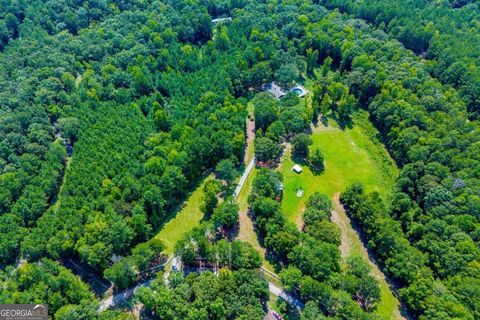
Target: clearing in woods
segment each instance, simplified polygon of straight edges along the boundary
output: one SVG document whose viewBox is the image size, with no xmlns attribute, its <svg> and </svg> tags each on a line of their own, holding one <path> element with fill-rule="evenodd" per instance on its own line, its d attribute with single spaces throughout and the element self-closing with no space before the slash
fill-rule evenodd
<svg viewBox="0 0 480 320">
<path fill-rule="evenodd" d="M 401 315 L 407 311 L 405 310 L 401 313 L 398 299 L 392 293 L 392 286 L 375 261 L 371 258 L 367 249 L 364 245 L 358 233 L 352 226 L 351 220 L 347 215 L 343 207 L 339 201 L 339 193 L 334 195 L 334 209 L 332 212 L 332 221 L 338 225 L 341 231 L 341 244 L 340 248 L 342 256 L 345 259 L 351 256 L 360 256 L 370 264 L 373 276 L 379 281 L 381 293 L 380 298 L 380 302 L 377 306 L 376 313 L 387 319 L 406 319 L 407 316 Z"/>
<path fill-rule="evenodd" d="M 273 267 L 265 258 L 266 250 L 260 244 L 257 235 L 255 231 L 253 222 L 251 218 L 248 214 L 249 210 L 248 201 L 248 197 L 251 191 L 254 178 L 257 172 L 254 166 L 238 195 L 237 200 L 239 207 L 239 226 L 238 239 L 249 243 L 259 252 L 262 259 L 263 267 L 270 271 L 273 271 Z M 248 110 L 249 115 L 246 121 L 246 131 L 247 135 L 246 140 L 246 149 L 244 161 L 244 165 L 247 166 L 249 162 L 253 159 L 254 155 L 255 121 L 254 123 L 253 107 L 252 103 L 249 103 Z"/>
<path fill-rule="evenodd" d="M 317 126 L 312 126 L 312 136 L 313 144 L 309 150 L 319 148 L 323 154 L 325 168 L 324 172 L 315 176 L 305 164 L 300 164 L 303 170 L 299 175 L 291 170 L 295 163 L 291 160 L 291 148 L 287 146 L 279 169 L 284 179 L 284 194 L 282 204 L 283 211 L 289 220 L 295 223 L 300 219 L 308 197 L 315 192 L 320 192 L 332 197 L 338 192 L 342 192 L 354 182 L 360 182 L 364 184 L 367 192 L 378 191 L 383 198 L 387 198 L 394 188 L 398 170 L 395 164 L 381 143 L 375 140 L 376 130 L 369 121 L 365 113 L 359 113 L 354 118 L 353 128 L 341 130 L 333 120 L 329 120 L 329 125 L 325 126 L 319 122 Z M 300 198 L 297 194 L 299 190 L 304 191 Z"/>
<path fill-rule="evenodd" d="M 203 213 L 200 208 L 203 187 L 206 181 L 213 178 L 213 174 L 204 179 L 202 182 L 191 194 L 178 213 L 162 227 L 156 237 L 164 243 L 165 247 L 165 253 L 169 255 L 169 256 L 173 254 L 175 244 L 187 233 L 191 231 L 194 227 L 199 225 L 201 220 L 203 217 Z"/>
<path fill-rule="evenodd" d="M 309 196 L 315 192 L 320 192 L 326 194 L 334 200 L 335 209 L 332 213 L 332 220 L 340 227 L 342 234 L 342 243 L 340 248 L 344 259 L 353 255 L 360 255 L 369 262 L 372 267 L 372 272 L 379 281 L 381 290 L 381 299 L 377 307 L 376 313 L 383 318 L 390 319 L 402 319 L 399 309 L 399 302 L 392 292 L 383 273 L 369 256 L 368 252 L 356 231 L 352 227 L 351 222 L 338 201 L 338 195 L 354 182 L 360 182 L 365 185 L 367 192 L 378 191 L 383 198 L 388 198 L 394 188 L 398 170 L 382 144 L 376 138 L 377 132 L 369 121 L 366 113 L 360 112 L 354 116 L 353 127 L 342 130 L 334 121 L 330 120 L 327 126 L 319 122 L 317 126 L 312 126 L 312 136 L 313 144 L 310 149 L 320 148 L 324 156 L 325 171 L 319 175 L 314 175 L 306 164 L 301 164 L 303 171 L 300 175 L 291 170 L 294 164 L 291 158 L 291 148 L 288 144 L 279 169 L 284 178 L 284 196 L 282 202 L 282 208 L 288 220 L 300 227 L 302 223 L 302 213 L 305 207 L 305 203 Z"/>
</svg>

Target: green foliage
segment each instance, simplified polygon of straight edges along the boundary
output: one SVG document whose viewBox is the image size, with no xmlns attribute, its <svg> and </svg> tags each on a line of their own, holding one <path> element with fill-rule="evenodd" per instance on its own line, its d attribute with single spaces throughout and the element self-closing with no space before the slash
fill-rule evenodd
<svg viewBox="0 0 480 320">
<path fill-rule="evenodd" d="M 215 170 L 216 173 L 218 178 L 227 182 L 228 186 L 232 184 L 237 175 L 234 162 L 230 159 L 226 159 L 222 160 L 216 165 Z"/>
<path fill-rule="evenodd" d="M 135 299 L 144 304 L 148 316 L 152 314 L 160 315 L 161 319 L 166 319 L 178 317 L 184 318 L 205 319 L 212 317 L 216 319 L 259 319 L 263 317 L 262 303 L 268 301 L 268 286 L 265 280 L 254 272 L 246 270 L 238 271 L 231 271 L 227 269 L 221 269 L 218 277 L 209 271 L 199 274 L 191 273 L 185 278 L 179 277 L 172 281 L 176 275 L 172 274 L 170 282 L 175 284 L 170 288 L 166 288 L 161 278 L 155 280 L 151 286 L 141 288 L 137 291 Z"/>
<path fill-rule="evenodd" d="M 135 316 L 131 314 L 117 310 L 106 310 L 100 313 L 98 313 L 96 304 L 87 302 L 83 302 L 79 305 L 68 305 L 64 306 L 57 311 L 54 316 L 54 319 L 63 320 L 134 320 Z"/>
<path fill-rule="evenodd" d="M 300 283 L 300 281 L 302 277 L 302 271 L 296 267 L 290 266 L 287 268 L 282 270 L 279 275 L 283 285 L 284 285 L 287 290 L 292 291 L 296 290 Z"/>
<path fill-rule="evenodd" d="M 105 278 L 112 282 L 116 287 L 119 290 L 125 289 L 131 286 L 137 278 L 139 273 L 147 271 L 151 268 L 158 266 L 158 264 L 162 263 L 161 259 L 162 253 L 165 247 L 161 241 L 155 238 L 154 238 L 146 242 L 136 245 L 131 251 L 131 255 L 123 258 L 104 270 L 104 274 Z"/>
<path fill-rule="evenodd" d="M 231 228 L 235 226 L 238 222 L 239 216 L 239 212 L 238 214 L 239 209 L 238 205 L 234 203 L 230 203 L 229 201 L 224 201 L 226 202 L 221 203 L 218 207 L 214 209 L 211 219 L 215 228 L 219 229 L 220 228 Z"/>
<path fill-rule="evenodd" d="M 199 262 L 208 263 L 215 266 L 232 270 L 249 269 L 255 269 L 261 266 L 261 259 L 259 253 L 248 243 L 236 240 L 230 242 L 225 239 L 221 239 L 216 238 L 216 227 L 212 228 L 211 224 L 205 223 L 198 226 L 184 236 L 175 246 L 175 255 L 179 257 L 184 265 L 192 267 L 198 266 Z M 227 206 L 235 206 L 230 204 Z"/>
<path fill-rule="evenodd" d="M 309 158 L 309 147 L 313 142 L 311 138 L 308 134 L 302 133 L 301 133 L 294 136 L 291 141 L 292 145 L 292 156 L 296 157 L 302 160 Z"/>
<path fill-rule="evenodd" d="M 255 119 L 255 124 L 257 129 L 265 130 L 274 122 L 278 119 L 278 112 L 279 114 L 278 106 L 275 99 L 268 94 L 264 93 L 262 94 L 258 94 L 253 101 L 254 105 Z"/>
<path fill-rule="evenodd" d="M 283 179 L 281 174 L 273 170 L 264 169 L 260 169 L 255 177 L 253 184 L 253 189 L 250 197 L 264 197 L 275 198 L 281 195 L 282 190 L 283 186 Z"/>
<path fill-rule="evenodd" d="M 201 208 L 203 212 L 209 217 L 213 212 L 218 203 L 218 195 L 221 190 L 221 183 L 217 180 L 209 180 L 203 185 L 202 204 Z"/>
<path fill-rule="evenodd" d="M 2 279 L 0 283 L 4 289 L 0 294 L 0 300 L 3 303 L 26 304 L 44 303 L 48 304 L 49 315 L 54 315 L 58 309 L 65 305 L 74 304 L 79 304 L 84 300 L 89 301 L 93 301 L 93 295 L 89 290 L 88 286 L 83 283 L 78 277 L 73 275 L 69 270 L 61 266 L 57 262 L 46 259 L 43 259 L 39 262 L 34 264 L 26 263 L 22 265 L 16 270 L 5 270 L 9 273 L 0 274 Z"/>
<path fill-rule="evenodd" d="M 323 77 L 319 79 L 319 84 L 315 85 L 313 89 L 314 96 L 313 97 L 313 103 L 317 115 L 320 114 L 325 118 L 327 115 L 334 116 L 342 127 L 347 126 L 351 120 L 351 116 L 357 108 L 357 100 L 351 93 L 351 89 L 348 85 L 341 83 L 341 78 L 338 73 L 335 73 L 329 70 L 327 60 L 323 67 L 324 72 Z"/>
<path fill-rule="evenodd" d="M 471 314 L 455 297 L 441 282 L 435 282 L 432 276 L 432 271 L 425 267 L 426 260 L 424 255 L 417 249 L 412 247 L 405 238 L 397 222 L 390 218 L 386 209 L 377 194 L 365 195 L 362 185 L 357 184 L 348 189 L 340 198 L 354 219 L 358 220 L 365 232 L 372 241 L 369 243 L 380 258 L 385 259 L 385 271 L 404 284 L 405 288 L 401 290 L 403 299 L 407 302 L 414 312 L 425 315 L 425 317 L 441 317 L 443 313 L 453 318 L 459 314 L 463 317 L 472 318 Z M 435 286 L 443 288 L 435 291 Z M 361 274 L 360 270 L 355 274 Z M 447 312 L 448 308 L 452 309 Z"/>
<path fill-rule="evenodd" d="M 12 260 L 12 258 L 18 255 L 20 248 L 20 243 L 22 239 L 26 236 L 27 230 L 24 226 L 21 220 L 18 216 L 11 214 L 5 214 L 0 216 L 0 264 L 6 264 Z"/>
<path fill-rule="evenodd" d="M 232 270 L 249 269 L 253 269 L 261 267 L 261 259 L 259 253 L 249 244 L 241 241 L 235 240 L 231 242 L 222 239 L 216 243 L 213 249 L 217 257 L 216 263 L 223 267 L 227 267 Z"/>
<path fill-rule="evenodd" d="M 282 147 L 276 142 L 267 137 L 260 137 L 255 139 L 255 156 L 258 161 L 266 162 L 270 160 L 271 161 L 277 161 L 280 156 L 282 152 Z"/>
<path fill-rule="evenodd" d="M 134 268 L 134 263 L 131 259 L 125 258 L 120 261 L 114 264 L 110 267 L 104 271 L 105 278 L 112 282 L 120 290 L 130 287 L 129 286 L 134 281 L 136 276 Z"/>
<path fill-rule="evenodd" d="M 304 226 L 304 231 L 316 239 L 338 246 L 341 244 L 341 231 L 336 224 L 326 220 L 323 220 Z"/>
<path fill-rule="evenodd" d="M 315 148 L 312 152 L 309 153 L 308 160 L 309 165 L 311 169 L 315 174 L 319 174 L 323 172 L 325 168 L 324 163 L 324 157 L 320 149 L 319 148 Z"/>
<path fill-rule="evenodd" d="M 282 64 L 276 72 L 275 77 L 282 86 L 286 86 L 287 87 L 291 85 L 297 80 L 299 79 L 300 73 L 300 72 L 296 64 L 292 63 L 287 63 L 289 64 Z"/>
<path fill-rule="evenodd" d="M 266 3 L 251 1 L 166 1 L 162 4 L 146 1 L 71 1 L 63 3 L 0 0 L 0 227 L 1 231 L 0 264 L 12 264 L 21 256 L 30 260 L 76 255 L 100 272 L 110 267 L 112 255 L 127 255 L 132 247 L 143 241 L 173 213 L 204 172 L 221 164 L 219 172 L 228 183 L 231 179 L 231 167 L 223 158 L 239 164 L 244 154 L 246 102 L 253 97 L 257 134 L 255 145 L 257 160 L 271 165 L 280 157 L 282 140 L 304 133 L 318 115 L 334 117 L 343 129 L 349 127 L 354 109 L 365 108 L 380 132 L 380 138 L 402 170 L 393 195 L 385 204 L 377 194 L 366 195 L 358 185 L 341 196 L 352 217 L 358 222 L 385 269 L 403 286 L 402 295 L 416 317 L 427 319 L 479 318 L 478 296 L 479 224 L 479 133 L 477 120 L 480 92 L 478 27 L 478 1 L 330 1 Z M 265 171 L 256 179 L 250 204 L 258 230 L 269 252 L 282 263 L 293 264 L 310 278 L 301 279 L 303 299 L 315 294 L 325 304 L 316 306 L 321 312 L 339 317 L 363 319 L 367 316 L 351 298 L 353 293 L 334 288 L 338 270 L 338 235 L 328 223 L 329 209 L 306 208 L 304 234 L 288 224 L 278 206 L 282 193 L 281 177 Z M 258 303 L 233 304 L 211 301 L 209 309 L 193 308 L 190 314 L 158 304 L 170 317 L 201 318 L 207 315 L 260 318 Z M 47 299 L 60 318 L 74 317 L 83 311 L 90 316 L 92 307 L 73 298 L 46 280 L 47 286 L 33 286 L 38 300 Z M 291 93 L 278 102 L 266 93 L 254 96 L 251 91 L 274 79 L 286 87 L 308 74 L 313 80 L 313 97 L 300 100 Z M 36 280 L 44 273 L 62 274 L 62 282 L 78 286 L 79 297 L 92 300 L 81 285 L 48 262 L 47 266 L 28 264 Z M 185 243 L 185 262 L 215 251 L 213 241 L 198 236 L 197 244 Z M 26 279 L 16 276 L 8 282 L 7 298 L 23 300 L 24 287 L 17 285 Z M 307 160 L 315 171 L 323 170 L 322 153 L 312 150 Z M 133 253 L 144 258 L 132 261 L 143 268 L 153 253 L 141 247 Z M 216 206 L 216 192 L 209 191 L 205 199 L 205 211 L 211 213 Z M 132 278 L 127 259 L 111 276 L 126 272 L 126 281 Z M 231 16 L 230 24 L 212 26 L 212 17 Z M 430 59 L 425 62 L 389 38 L 397 38 L 404 46 Z M 325 10 L 318 3 L 352 14 L 347 16 Z M 356 16 L 380 28 L 375 31 Z M 307 255 L 301 256 L 299 245 L 305 245 Z M 369 293 L 374 286 L 367 280 L 365 287 Z M 313 318 L 317 308 L 308 307 Z M 304 158 L 308 147 L 299 150 Z M 222 217 L 217 225 L 225 225 Z"/>
<path fill-rule="evenodd" d="M 406 47 L 434 61 L 430 66 L 431 73 L 443 82 L 455 86 L 467 105 L 472 117 L 478 118 L 478 102 L 479 96 L 478 85 L 480 71 L 478 67 L 479 51 L 477 35 L 478 31 L 479 3 L 472 1 L 446 1 L 439 3 L 431 1 L 413 1 L 405 4 L 395 0 L 384 0 L 375 2 L 337 1 L 324 0 L 319 2 L 329 8 L 339 8 L 383 29 L 402 43 Z"/>
<path fill-rule="evenodd" d="M 361 257 L 353 256 L 347 260 L 348 267 L 344 281 L 345 290 L 353 295 L 351 296 L 358 301 L 364 310 L 369 311 L 375 309 L 375 305 L 380 299 L 380 289 L 378 281 L 370 274 L 371 270 L 370 266 Z"/>
</svg>

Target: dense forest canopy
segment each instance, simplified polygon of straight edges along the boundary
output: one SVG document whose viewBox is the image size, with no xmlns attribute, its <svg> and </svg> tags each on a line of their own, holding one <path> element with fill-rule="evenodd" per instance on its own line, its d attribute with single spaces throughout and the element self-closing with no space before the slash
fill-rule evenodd
<svg viewBox="0 0 480 320">
<path fill-rule="evenodd" d="M 335 8 L 364 20 L 387 32 L 400 41 L 406 47 L 429 59 L 430 63 L 428 68 L 429 72 L 443 82 L 450 84 L 457 88 L 460 94 L 466 103 L 471 116 L 477 119 L 480 105 L 480 72 L 479 68 L 480 50 L 478 34 L 480 30 L 479 20 L 480 9 L 478 1 L 427 1 L 423 0 L 407 1 L 388 0 L 376 1 L 354 1 L 320 0 L 319 3 L 331 9 Z"/>
<path fill-rule="evenodd" d="M 324 170 L 322 151 L 310 152 L 309 125 L 320 115 L 333 114 L 342 125 L 349 126 L 350 116 L 358 107 L 367 111 L 400 171 L 392 198 L 384 199 L 356 184 L 340 196 L 349 214 L 358 223 L 384 271 L 400 286 L 400 297 L 414 317 L 424 319 L 476 319 L 480 317 L 480 133 L 478 119 L 480 100 L 479 3 L 474 1 L 337 1 L 281 0 L 116 1 L 45 1 L 1 0 L 0 9 L 0 303 L 49 303 L 51 316 L 57 319 L 114 319 L 122 316 L 118 311 L 97 312 L 98 300 L 88 286 L 61 264 L 65 258 L 77 259 L 121 288 L 130 286 L 137 272 L 147 270 L 165 247 L 152 236 L 183 203 L 191 189 L 214 168 L 228 186 L 233 181 L 232 168 L 240 166 L 245 152 L 247 105 L 254 105 L 256 127 L 255 150 L 257 160 L 269 166 L 279 162 L 285 141 L 292 141 L 294 154 L 320 173 Z M 372 319 L 378 298 L 377 285 L 363 261 L 350 260 L 346 269 L 341 269 L 338 232 L 330 219 L 331 203 L 319 193 L 312 197 L 304 213 L 302 231 L 286 221 L 278 203 L 282 177 L 274 170 L 261 169 L 254 181 L 249 204 L 259 234 L 285 285 L 306 303 L 302 319 L 341 318 Z M 211 201 L 205 210 L 207 221 L 177 243 L 176 252 L 188 266 L 189 257 L 199 257 L 222 267 L 222 273 L 172 277 L 168 289 L 159 277 L 137 297 L 153 316 L 158 309 L 170 316 L 164 319 L 257 319 L 268 298 L 265 279 L 256 271 L 262 265 L 254 248 L 225 236 L 238 220 L 238 208 L 229 202 L 228 189 L 221 192 L 225 202 L 217 203 L 221 187 L 212 184 L 203 191 Z M 279 100 L 259 91 L 264 83 L 275 81 L 285 87 L 308 79 L 314 82 L 312 108 L 292 93 Z M 211 22 L 218 17 L 232 17 L 224 23 Z M 226 251 L 244 258 L 232 261 Z M 228 304 L 240 296 L 235 310 Z M 217 302 L 205 298 L 209 294 L 219 297 Z"/>
</svg>

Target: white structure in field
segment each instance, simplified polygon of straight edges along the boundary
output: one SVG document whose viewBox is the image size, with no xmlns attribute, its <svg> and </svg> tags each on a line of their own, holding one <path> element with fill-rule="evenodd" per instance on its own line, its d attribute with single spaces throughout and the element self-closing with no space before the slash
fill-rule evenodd
<svg viewBox="0 0 480 320">
<path fill-rule="evenodd" d="M 298 174 L 299 174 L 304 170 L 297 164 L 295 164 L 292 169 L 292 170 Z"/>
</svg>

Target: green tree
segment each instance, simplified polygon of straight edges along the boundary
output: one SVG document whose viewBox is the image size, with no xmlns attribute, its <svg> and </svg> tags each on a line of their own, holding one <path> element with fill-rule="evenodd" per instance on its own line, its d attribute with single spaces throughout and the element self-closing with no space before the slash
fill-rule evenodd
<svg viewBox="0 0 480 320">
<path fill-rule="evenodd" d="M 114 264 L 110 267 L 104 270 L 104 274 L 105 278 L 114 283 L 116 287 L 120 290 L 127 288 L 134 282 L 136 275 L 134 268 L 135 264 L 131 258 L 125 258 Z"/>
<path fill-rule="evenodd" d="M 163 109 L 159 109 L 155 111 L 154 118 L 155 123 L 157 130 L 162 131 L 169 131 L 170 127 L 170 124 L 167 112 Z"/>
<path fill-rule="evenodd" d="M 287 290 L 292 291 L 296 291 L 299 286 L 301 278 L 302 278 L 302 273 L 299 269 L 295 267 L 290 266 L 287 268 L 282 270 L 279 275 L 283 285 L 284 285 Z"/>
<path fill-rule="evenodd" d="M 218 203 L 218 195 L 221 189 L 220 181 L 216 180 L 209 180 L 207 181 L 206 181 L 203 188 L 202 199 L 202 203 L 201 208 L 205 215 L 211 215 L 213 212 Z"/>
<path fill-rule="evenodd" d="M 235 179 L 237 174 L 234 163 L 231 159 L 226 159 L 222 160 L 216 165 L 215 170 L 216 173 L 218 178 L 227 182 L 227 185 L 231 185 L 234 180 Z"/>
<path fill-rule="evenodd" d="M 232 228 L 237 224 L 239 216 L 238 209 L 239 211 L 238 205 L 234 203 L 230 203 L 229 201 L 225 201 L 218 206 L 218 207 L 214 209 L 212 217 L 212 221 L 215 228 Z"/>
<path fill-rule="evenodd" d="M 304 227 L 304 231 L 316 239 L 329 243 L 339 246 L 341 243 L 341 231 L 337 225 L 327 220 L 323 220 L 321 221 L 315 222 Z"/>
<path fill-rule="evenodd" d="M 289 86 L 293 84 L 299 78 L 300 74 L 300 72 L 298 68 L 295 64 L 291 63 L 287 64 L 282 64 L 279 68 L 275 73 L 275 77 L 280 85 L 288 87 Z"/>
<path fill-rule="evenodd" d="M 15 215 L 11 214 L 5 214 L 0 216 L 0 264 L 6 264 L 12 261 L 18 254 L 20 250 L 20 243 L 23 238 L 27 233 L 27 229 L 23 227 L 23 223 L 21 219 Z"/>
<path fill-rule="evenodd" d="M 324 157 L 320 149 L 319 148 L 315 148 L 309 155 L 308 157 L 308 161 L 310 166 L 310 168 L 315 174 L 319 174 L 323 172 L 325 168 L 324 165 Z"/>
<path fill-rule="evenodd" d="M 311 137 L 307 134 L 303 133 L 299 133 L 293 137 L 292 142 L 291 140 L 292 146 L 292 156 L 296 157 L 303 160 L 308 158 L 309 154 L 309 147 L 313 142 Z"/>
<path fill-rule="evenodd" d="M 258 94 L 253 101 L 254 105 L 255 125 L 257 129 L 265 130 L 274 122 L 278 119 L 279 112 L 277 103 L 275 99 L 268 94 Z"/>
<path fill-rule="evenodd" d="M 255 155 L 257 160 L 262 162 L 271 161 L 276 161 L 280 156 L 282 151 L 282 147 L 277 143 L 266 137 L 260 137 L 255 139 L 254 146 L 255 144 Z"/>
</svg>

